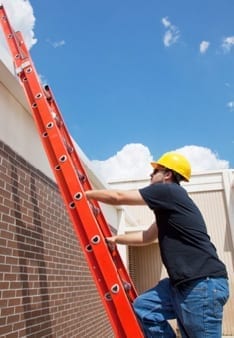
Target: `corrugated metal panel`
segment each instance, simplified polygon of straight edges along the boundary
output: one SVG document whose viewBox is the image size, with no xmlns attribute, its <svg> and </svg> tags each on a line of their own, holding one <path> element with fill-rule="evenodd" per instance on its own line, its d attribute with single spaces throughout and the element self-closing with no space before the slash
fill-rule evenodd
<svg viewBox="0 0 234 338">
<path fill-rule="evenodd" d="M 162 264 L 159 251 L 159 247 L 157 243 L 146 246 L 138 247 L 129 247 L 129 267 L 130 273 L 132 277 L 138 292 L 141 293 L 146 290 L 152 287 L 160 280 L 162 271 Z"/>
<path fill-rule="evenodd" d="M 130 274 L 138 292 L 140 294 L 146 290 L 156 285 L 159 280 L 166 276 L 165 268 L 162 263 L 158 244 L 154 242 L 154 244 L 146 246 L 138 247 L 129 247 L 129 268 Z M 170 323 L 173 328 L 177 331 L 177 324 L 175 320 L 171 320 Z"/>
</svg>

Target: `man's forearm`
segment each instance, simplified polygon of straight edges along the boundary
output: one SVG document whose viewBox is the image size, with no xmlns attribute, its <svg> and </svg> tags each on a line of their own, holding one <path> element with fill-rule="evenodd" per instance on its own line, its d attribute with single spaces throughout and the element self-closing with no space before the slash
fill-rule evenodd
<svg viewBox="0 0 234 338">
<path fill-rule="evenodd" d="M 142 231 L 137 231 L 139 232 L 133 232 L 126 234 L 122 234 L 107 238 L 107 241 L 112 243 L 119 244 L 137 246 L 144 245 L 143 239 L 143 235 Z"/>
<path fill-rule="evenodd" d="M 107 204 L 116 205 L 118 204 L 118 192 L 114 190 L 89 190 L 85 192 L 85 193 L 88 200 L 94 199 Z"/>
<path fill-rule="evenodd" d="M 89 200 L 93 199 L 107 204 L 115 205 L 119 205 L 123 204 L 128 205 L 145 205 L 145 202 L 140 194 L 138 190 L 130 190 L 126 191 L 122 190 L 89 190 L 85 192 L 87 199 Z"/>
<path fill-rule="evenodd" d="M 146 230 L 133 232 L 132 232 L 125 234 L 116 235 L 111 237 L 107 238 L 107 241 L 113 244 L 120 244 L 136 246 L 146 245 L 152 243 L 157 239 L 158 235 L 157 226 L 155 222 Z"/>
</svg>

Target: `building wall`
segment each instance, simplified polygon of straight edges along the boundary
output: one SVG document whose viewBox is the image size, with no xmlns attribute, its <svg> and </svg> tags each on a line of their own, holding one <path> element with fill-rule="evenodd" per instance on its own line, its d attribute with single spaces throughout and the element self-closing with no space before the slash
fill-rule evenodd
<svg viewBox="0 0 234 338">
<path fill-rule="evenodd" d="M 10 148 L 0 141 L 0 285 L 1 294 L 0 303 L 0 337 L 20 337 L 112 337 L 112 330 L 95 285 L 65 209 L 58 190 L 54 182 L 19 156 Z"/>
</svg>

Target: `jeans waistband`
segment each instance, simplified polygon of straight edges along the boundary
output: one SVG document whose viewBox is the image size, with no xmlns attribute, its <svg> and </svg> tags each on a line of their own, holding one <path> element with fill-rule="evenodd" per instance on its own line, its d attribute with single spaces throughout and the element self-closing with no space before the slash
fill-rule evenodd
<svg viewBox="0 0 234 338">
<path fill-rule="evenodd" d="M 221 275 L 223 276 L 214 276 L 216 277 L 210 276 L 202 277 L 188 280 L 183 282 L 181 282 L 175 285 L 176 287 L 179 286 L 177 287 L 184 285 L 190 285 L 194 283 L 199 283 L 197 282 L 213 279 L 217 279 L 222 278 L 227 279 L 229 278 L 225 275 Z"/>
</svg>

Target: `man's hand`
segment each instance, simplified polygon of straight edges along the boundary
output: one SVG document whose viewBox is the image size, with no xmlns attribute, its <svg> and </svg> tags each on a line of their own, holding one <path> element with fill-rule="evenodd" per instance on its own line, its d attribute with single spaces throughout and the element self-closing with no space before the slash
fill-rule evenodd
<svg viewBox="0 0 234 338">
<path fill-rule="evenodd" d="M 111 236 L 113 237 L 106 237 L 106 242 L 108 246 L 112 251 L 115 250 L 116 246 L 116 236 Z"/>
</svg>

